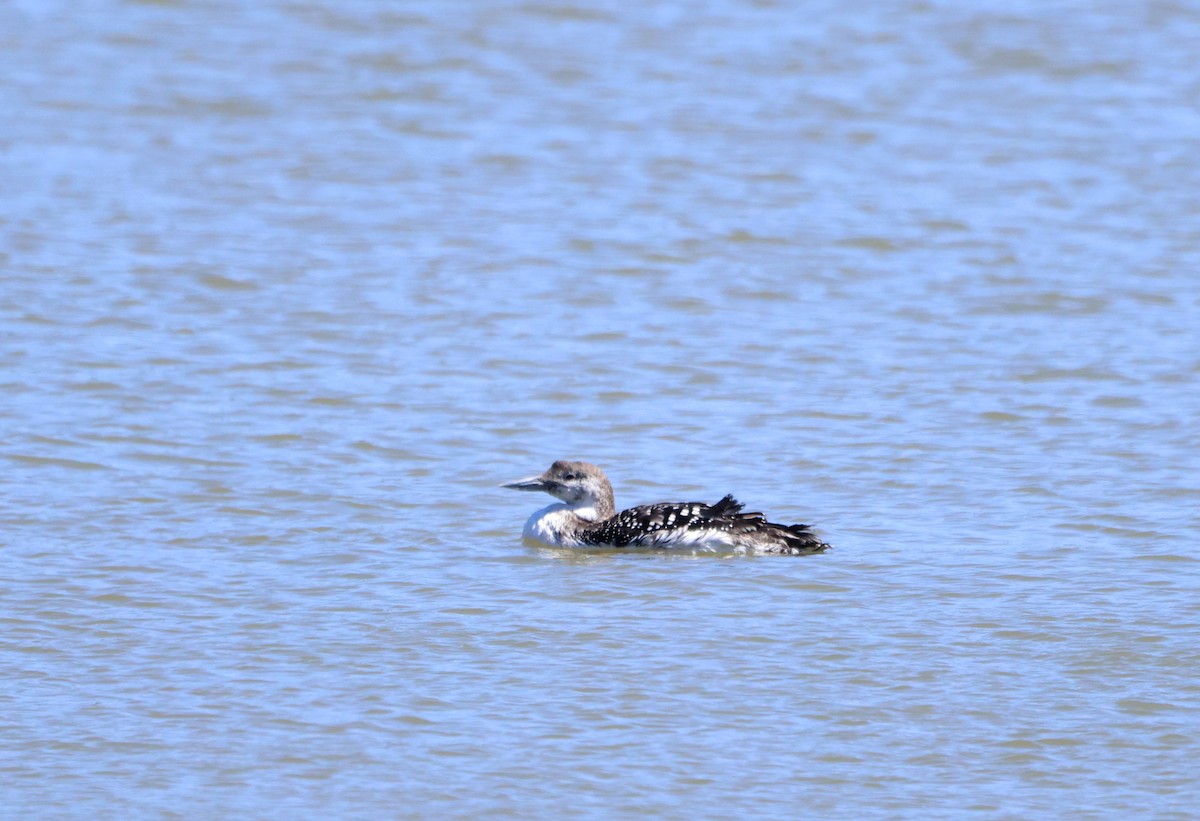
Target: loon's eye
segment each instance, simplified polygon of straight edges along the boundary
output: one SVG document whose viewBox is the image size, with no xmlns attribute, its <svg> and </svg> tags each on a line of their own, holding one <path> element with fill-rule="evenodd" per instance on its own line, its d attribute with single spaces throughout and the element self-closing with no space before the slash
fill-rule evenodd
<svg viewBox="0 0 1200 821">
<path fill-rule="evenodd" d="M 577 478 L 576 474 L 572 473 L 565 473 L 563 479 L 567 481 L 572 481 Z"/>
</svg>

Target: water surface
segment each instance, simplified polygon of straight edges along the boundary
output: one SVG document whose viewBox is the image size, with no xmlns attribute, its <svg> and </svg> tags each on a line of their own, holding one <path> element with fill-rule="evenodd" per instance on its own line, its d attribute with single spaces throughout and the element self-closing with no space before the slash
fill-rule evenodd
<svg viewBox="0 0 1200 821">
<path fill-rule="evenodd" d="M 1039 817 L 1192 817 L 1200 800 L 1198 501 L 1200 181 L 1195 61 L 1200 16 L 1190 4 L 905 2 L 868 8 L 842 3 L 417 3 L 18 2 L 0 8 L 0 102 L 0 356 L 0 531 L 5 560 L 0 576 L 0 792 L 13 816 L 484 817 Z M 836 550 L 811 558 L 546 550 L 520 542 L 521 524 L 539 500 L 497 488 L 559 458 L 587 458 L 610 472 L 620 504 L 736 496 L 780 521 L 813 521 Z"/>
</svg>

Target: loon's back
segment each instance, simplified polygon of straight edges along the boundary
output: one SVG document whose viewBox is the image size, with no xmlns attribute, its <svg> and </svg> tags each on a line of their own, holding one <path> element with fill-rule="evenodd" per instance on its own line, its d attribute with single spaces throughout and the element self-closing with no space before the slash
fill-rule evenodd
<svg viewBox="0 0 1200 821">
<path fill-rule="evenodd" d="M 715 504 L 697 503 L 661 503 L 630 508 L 581 531 L 580 540 L 589 545 L 622 547 L 635 546 L 668 547 L 698 546 L 748 548 L 763 552 L 796 555 L 821 552 L 830 548 L 804 524 L 786 526 L 769 522 L 758 512 L 743 512 L 743 506 L 729 494 Z"/>
</svg>

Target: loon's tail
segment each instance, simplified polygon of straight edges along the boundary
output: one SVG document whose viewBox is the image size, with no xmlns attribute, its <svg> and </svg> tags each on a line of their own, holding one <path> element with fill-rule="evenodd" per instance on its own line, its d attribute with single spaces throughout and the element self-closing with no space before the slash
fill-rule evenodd
<svg viewBox="0 0 1200 821">
<path fill-rule="evenodd" d="M 767 528 L 772 534 L 777 537 L 779 549 L 773 550 L 769 549 L 768 552 L 780 553 L 790 555 L 800 555 L 820 553 L 830 549 L 831 545 L 821 540 L 807 524 L 781 525 L 767 522 Z"/>
<path fill-rule="evenodd" d="M 704 512 L 710 521 L 715 520 L 727 527 L 736 543 L 763 553 L 787 555 L 802 555 L 820 553 L 830 549 L 831 545 L 822 541 L 807 524 L 783 525 L 767 521 L 762 512 L 743 512 L 744 505 L 729 494 Z"/>
</svg>

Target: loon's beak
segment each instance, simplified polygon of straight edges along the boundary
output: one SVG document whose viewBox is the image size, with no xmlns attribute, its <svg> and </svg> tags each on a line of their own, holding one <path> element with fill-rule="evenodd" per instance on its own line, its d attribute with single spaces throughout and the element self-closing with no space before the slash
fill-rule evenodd
<svg viewBox="0 0 1200 821">
<path fill-rule="evenodd" d="M 504 488 L 526 491 L 547 491 L 547 483 L 541 475 L 539 475 L 507 483 L 500 485 Z"/>
</svg>

